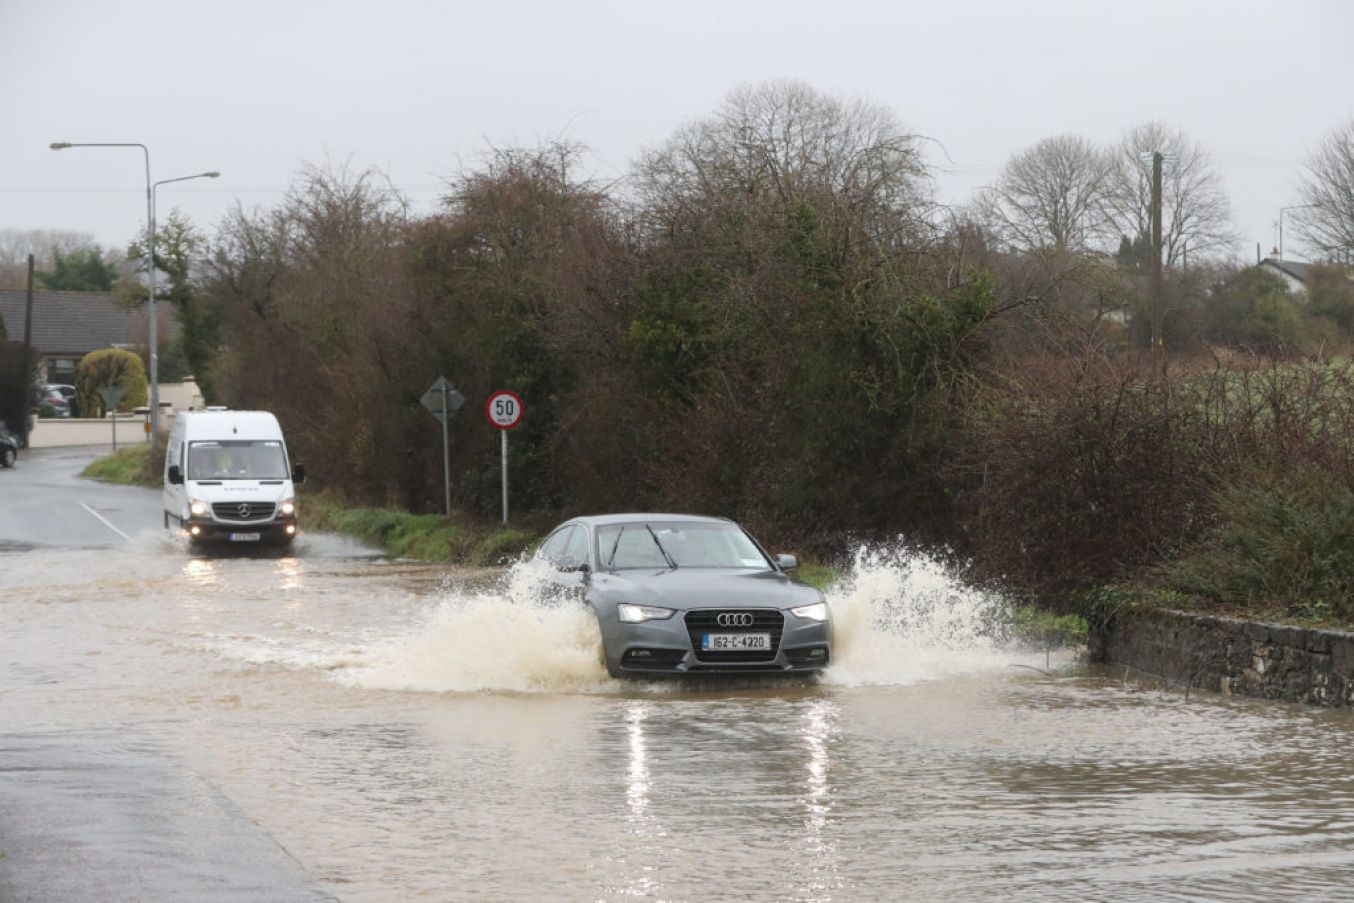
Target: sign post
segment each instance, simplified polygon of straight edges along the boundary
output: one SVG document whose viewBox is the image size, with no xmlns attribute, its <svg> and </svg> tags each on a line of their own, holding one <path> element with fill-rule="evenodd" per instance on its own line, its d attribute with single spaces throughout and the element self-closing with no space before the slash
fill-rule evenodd
<svg viewBox="0 0 1354 903">
<path fill-rule="evenodd" d="M 421 398 L 420 403 L 432 413 L 441 423 L 444 465 L 445 516 L 450 520 L 451 512 L 451 502 L 449 466 L 448 421 L 465 403 L 465 397 L 453 387 L 444 376 L 439 376 Z"/>
<path fill-rule="evenodd" d="M 115 453 L 117 449 L 116 436 L 116 406 L 125 393 L 125 388 L 118 386 L 103 386 L 97 390 L 105 405 L 105 414 L 109 416 L 112 427 L 112 449 Z"/>
<path fill-rule="evenodd" d="M 502 521 L 505 526 L 508 521 L 508 431 L 520 424 L 524 411 L 524 405 L 520 397 L 511 391 L 501 390 L 490 395 L 485 406 L 486 415 L 491 425 L 500 430 L 501 440 L 502 506 Z"/>
</svg>

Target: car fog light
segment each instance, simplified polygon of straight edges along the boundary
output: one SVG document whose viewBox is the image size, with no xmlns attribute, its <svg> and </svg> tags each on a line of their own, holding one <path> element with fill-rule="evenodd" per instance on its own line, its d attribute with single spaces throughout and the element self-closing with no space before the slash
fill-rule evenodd
<svg viewBox="0 0 1354 903">
<path fill-rule="evenodd" d="M 650 620 L 668 619 L 674 614 L 674 610 L 665 608 L 621 603 L 616 607 L 620 621 L 627 623 L 640 623 Z"/>
<path fill-rule="evenodd" d="M 189 512 L 191 516 L 198 517 L 205 516 L 208 511 L 208 507 L 206 503 L 202 501 L 194 500 L 190 502 Z"/>
<path fill-rule="evenodd" d="M 296 531 L 295 525 L 288 524 L 285 528 L 285 532 L 289 535 L 294 535 Z"/>
<path fill-rule="evenodd" d="M 798 617 L 809 620 L 822 622 L 827 620 L 828 616 L 828 611 L 826 603 L 818 603 L 799 607 L 791 609 L 791 612 Z"/>
<path fill-rule="evenodd" d="M 190 528 L 190 534 L 197 537 L 201 532 L 201 528 L 195 525 Z"/>
</svg>

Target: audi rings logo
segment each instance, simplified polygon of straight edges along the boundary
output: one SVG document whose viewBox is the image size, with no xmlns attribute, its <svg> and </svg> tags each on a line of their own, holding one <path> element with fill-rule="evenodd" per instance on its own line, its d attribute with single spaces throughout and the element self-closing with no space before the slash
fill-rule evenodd
<svg viewBox="0 0 1354 903">
<path fill-rule="evenodd" d="M 722 627 L 751 627 L 754 622 L 754 615 L 751 613 L 744 612 L 742 613 L 720 613 L 716 619 L 716 623 Z"/>
<path fill-rule="evenodd" d="M 248 518 L 252 512 L 251 506 L 247 503 L 243 503 L 238 506 L 238 516 L 242 518 Z"/>
</svg>

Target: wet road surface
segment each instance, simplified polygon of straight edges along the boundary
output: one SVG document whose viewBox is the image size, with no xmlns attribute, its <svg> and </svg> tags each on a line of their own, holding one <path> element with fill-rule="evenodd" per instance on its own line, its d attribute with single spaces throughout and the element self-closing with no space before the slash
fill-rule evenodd
<svg viewBox="0 0 1354 903">
<path fill-rule="evenodd" d="M 50 545 L 10 532 L 11 550 L 0 555 L 0 899 L 536 899 L 1241 900 L 1354 898 L 1354 720 L 1346 713 L 1166 691 L 1055 660 L 1047 675 L 1043 656 L 1005 650 L 988 629 L 998 602 L 954 583 L 938 565 L 900 551 L 859 562 L 848 586 L 830 597 L 839 631 L 838 663 L 824 681 L 799 685 L 690 687 L 612 682 L 600 665 L 588 613 L 537 600 L 529 568 L 496 580 L 372 556 L 340 538 L 304 535 L 292 557 L 200 559 L 160 532 L 154 493 L 108 489 L 98 498 L 123 533 Z M 59 474 L 66 461 L 41 478 L 53 504 L 81 499 L 85 485 Z M 27 493 L 0 479 L 0 504 Z"/>
</svg>

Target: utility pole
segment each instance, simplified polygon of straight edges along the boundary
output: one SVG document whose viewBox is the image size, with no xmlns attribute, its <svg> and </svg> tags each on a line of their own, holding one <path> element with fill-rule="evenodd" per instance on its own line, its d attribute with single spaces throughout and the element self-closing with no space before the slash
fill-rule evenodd
<svg viewBox="0 0 1354 903">
<path fill-rule="evenodd" d="M 28 260 L 27 284 L 23 340 L 24 350 L 22 358 L 23 364 L 23 399 L 21 409 L 21 420 L 20 431 L 23 446 L 27 449 L 29 438 L 29 409 L 32 399 L 32 374 L 33 368 L 31 344 L 32 338 L 32 317 L 35 256 L 29 253 Z"/>
<path fill-rule="evenodd" d="M 1152 334 L 1152 359 L 1154 370 L 1164 374 L 1165 366 L 1163 281 L 1162 264 L 1163 238 L 1162 233 L 1162 174 L 1163 156 L 1159 151 L 1153 153 L 1151 208 L 1152 276 L 1151 284 L 1152 296 L 1151 330 Z"/>
</svg>

